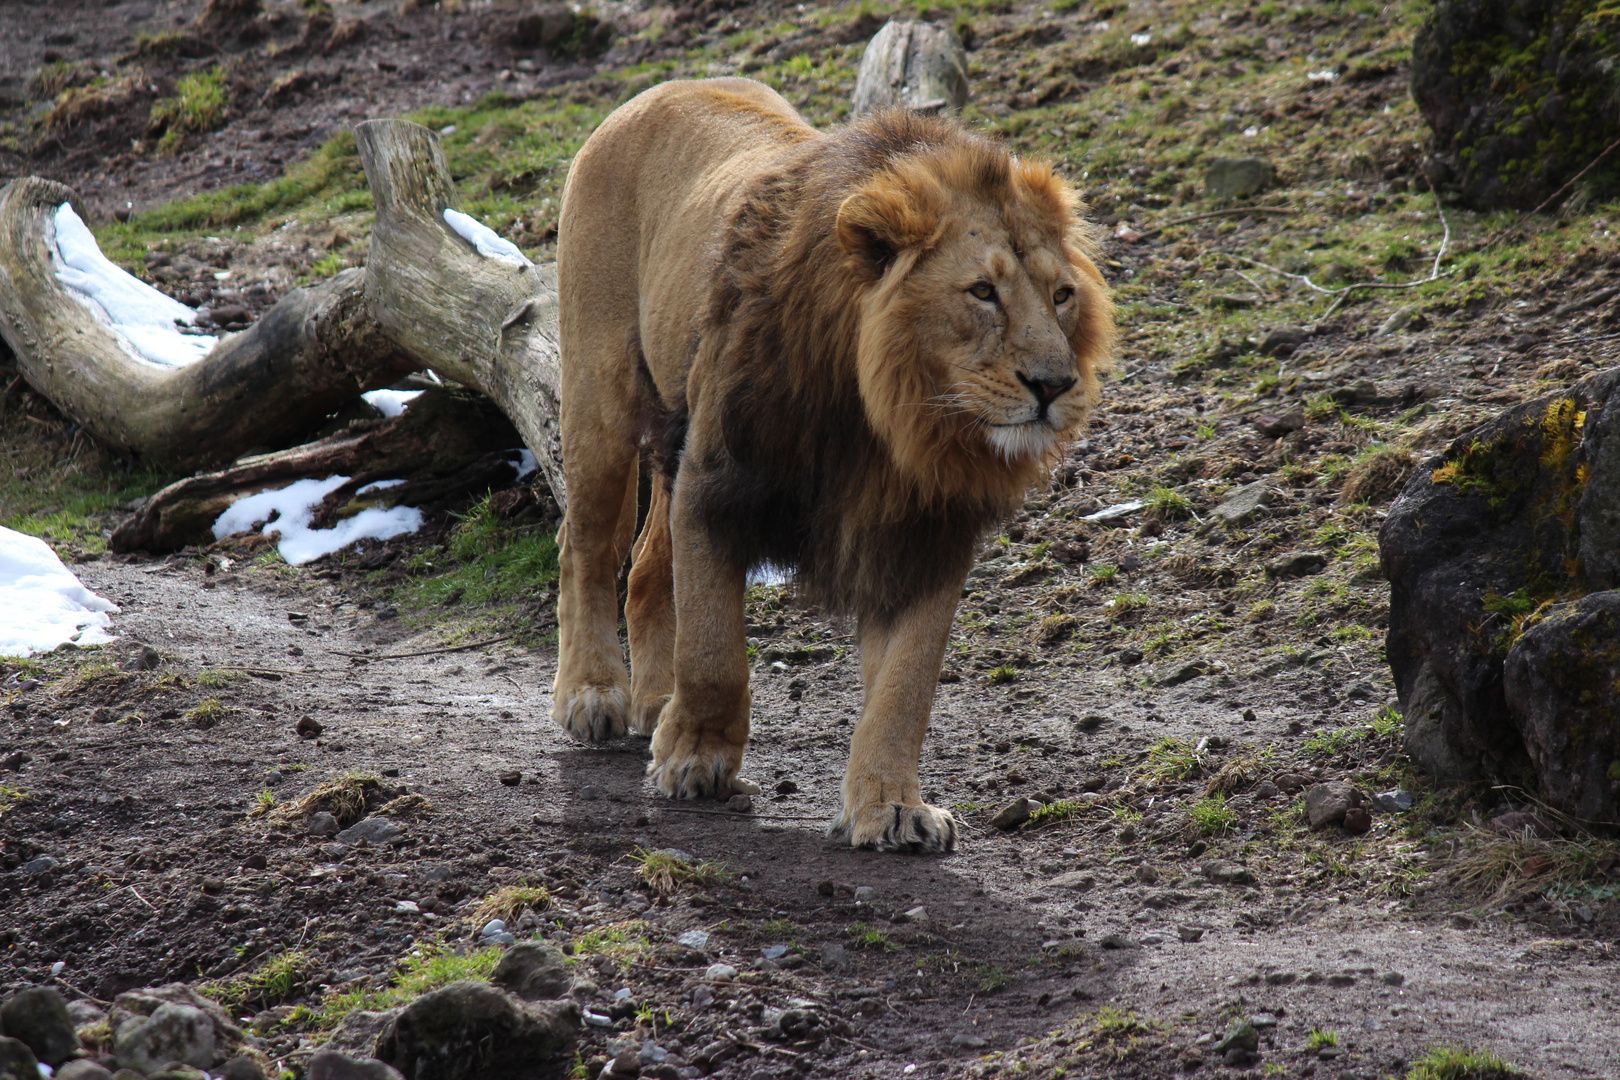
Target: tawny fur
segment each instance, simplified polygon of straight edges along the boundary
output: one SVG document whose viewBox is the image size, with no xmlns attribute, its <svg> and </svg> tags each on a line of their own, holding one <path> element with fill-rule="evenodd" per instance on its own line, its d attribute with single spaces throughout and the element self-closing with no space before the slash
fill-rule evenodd
<svg viewBox="0 0 1620 1080">
<path fill-rule="evenodd" d="M 572 501 L 561 533 L 560 654 L 554 706 L 559 722 L 585 740 L 653 729 L 652 779 L 663 793 L 687 798 L 730 791 L 747 744 L 749 700 L 742 597 L 746 570 L 766 562 L 792 568 L 803 598 L 859 620 L 866 698 L 834 831 L 860 847 L 947 850 L 956 840 L 950 814 L 922 804 L 916 766 L 955 602 L 983 533 L 1016 506 L 1086 419 L 1113 346 L 1113 312 L 1074 193 L 1046 165 L 1021 161 L 952 122 L 889 112 L 824 135 L 808 126 L 778 95 L 756 82 L 729 79 L 661 84 L 614 112 L 580 151 L 568 176 L 559 231 L 563 451 Z M 635 549 L 627 603 L 633 682 L 620 661 L 614 586 L 635 526 L 637 457 L 646 451 L 664 470 Z"/>
</svg>

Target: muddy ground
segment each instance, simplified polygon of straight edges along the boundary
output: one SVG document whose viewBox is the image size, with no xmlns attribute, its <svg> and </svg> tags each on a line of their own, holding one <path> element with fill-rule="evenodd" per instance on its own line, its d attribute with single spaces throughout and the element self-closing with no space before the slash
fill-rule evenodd
<svg viewBox="0 0 1620 1080">
<path fill-rule="evenodd" d="M 1561 311 L 1568 295 L 1599 295 L 1616 252 L 1597 232 L 1577 256 L 1536 264 L 1533 289 L 1450 307 L 1381 333 L 1397 302 L 1354 305 L 1305 326 L 1279 367 L 1244 369 L 1272 319 L 1226 349 L 1176 339 L 1211 306 L 1283 303 L 1286 294 L 1211 257 L 1264 242 L 1281 226 L 1258 211 L 1107 246 L 1106 271 L 1131 303 L 1122 366 L 1084 443 L 987 550 L 965 593 L 923 758 L 924 793 L 962 818 L 961 850 L 932 859 L 854 853 L 825 843 L 859 694 L 856 642 L 770 587 L 751 594 L 756 733 L 744 771 L 765 788 L 748 813 L 660 800 L 644 781 L 645 742 L 579 747 L 549 720 L 554 653 L 546 591 L 496 621 L 404 602 L 451 521 L 415 541 L 295 568 L 235 548 L 162 558 L 107 556 L 94 536 L 40 525 L 90 586 L 120 605 L 118 646 L 9 666 L 0 705 L 0 994 L 40 982 L 94 998 L 169 979 L 211 986 L 252 1018 L 270 1059 L 294 1067 L 327 1036 L 333 1016 L 312 1014 L 347 991 L 383 992 L 413 951 L 435 941 L 476 958 L 479 904 L 521 885 L 546 886 L 553 904 L 511 921 L 573 948 L 579 998 L 612 1025 L 586 1028 L 574 1066 L 591 1075 L 629 1038 L 650 1038 L 705 1074 L 729 1077 L 1040 1076 L 1233 1075 L 1205 1039 L 1239 1017 L 1262 1019 L 1260 1076 L 1396 1076 L 1436 1045 L 1484 1049 L 1549 1079 L 1620 1076 L 1613 1026 L 1620 909 L 1607 842 L 1577 834 L 1540 844 L 1494 836 L 1487 822 L 1526 803 L 1523 792 L 1435 791 L 1405 762 L 1381 640 L 1387 602 L 1372 543 L 1383 508 L 1415 461 L 1478 418 L 1615 358 L 1608 303 Z M 471 100 L 495 85 L 601 97 L 591 80 L 686 41 L 680 23 L 586 62 L 498 44 L 502 5 L 422 5 L 382 27 L 377 4 L 333 4 L 334 24 L 369 16 L 380 25 L 334 48 L 304 40 L 303 9 L 267 3 L 284 14 L 267 47 L 241 50 L 239 116 L 170 156 L 136 148 L 149 100 L 86 122 L 82 146 L 19 123 L 0 174 L 38 172 L 77 186 L 98 216 L 275 174 L 349 119 Z M 0 17 L 5 93 L 37 66 L 134 48 L 134 33 L 189 27 L 204 5 L 131 2 L 94 12 L 9 4 Z M 376 777 L 369 808 L 418 792 L 432 805 L 393 804 L 401 835 L 378 846 L 314 836 L 285 811 L 322 784 L 353 772 Z M 1000 111 L 1024 108 L 1030 50 L 1062 47 L 1032 8 L 981 14 L 976 73 Z M 7 365 L 5 453 L 30 469 L 99 467 L 80 434 L 14 380 Z M 1375 814 L 1365 836 L 1305 826 L 1302 790 L 1335 778 L 1416 795 L 1411 811 Z M 274 238 L 223 247 L 251 308 L 266 305 L 295 278 L 266 254 Z M 1373 116 L 1405 92 L 1399 63 L 1320 95 L 1311 108 Z M 669 847 L 725 869 L 662 894 L 637 876 L 634 852 Z M 1166 198 L 1131 193 L 1124 181 L 1093 191 L 1099 223 L 1149 226 Z M 1410 172 L 1341 194 L 1295 193 L 1334 216 L 1378 212 Z M 1269 507 L 1228 526 L 1213 511 L 1235 486 L 1268 483 Z M 1052 807 L 1037 821 L 1003 832 L 989 818 L 1026 796 Z M 198 280 L 151 271 L 178 296 L 212 277 L 210 240 L 196 239 Z M 1304 51 L 1301 26 L 1265 37 L 1261 52 Z M 266 989 L 254 974 L 291 955 L 291 984 Z M 295 68 L 313 75 L 262 107 L 268 85 Z M 1158 500 L 1105 522 L 1082 520 L 1102 508 Z M 690 929 L 711 934 L 701 953 L 676 943 Z M 1427 239 L 1434 220 L 1406 210 L 1407 227 Z M 703 978 L 716 961 L 740 970 L 728 983 Z M 728 17 L 767 23 L 780 12 L 744 8 Z M 1269 423 L 1298 406 L 1303 427 Z M 783 1032 L 776 1009 L 807 1013 Z M 700 6 L 695 41 L 718 14 Z M 1458 232 L 1485 228 L 1454 209 Z"/>
</svg>

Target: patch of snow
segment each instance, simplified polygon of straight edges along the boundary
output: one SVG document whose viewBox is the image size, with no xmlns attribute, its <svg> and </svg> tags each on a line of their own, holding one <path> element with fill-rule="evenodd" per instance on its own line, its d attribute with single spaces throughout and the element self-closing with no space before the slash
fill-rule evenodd
<svg viewBox="0 0 1620 1080">
<path fill-rule="evenodd" d="M 349 481 L 350 477 L 333 475 L 324 480 L 302 479 L 281 489 L 261 492 L 239 499 L 223 512 L 212 527 L 216 539 L 252 529 L 255 524 L 262 522 L 261 536 L 280 531 L 279 553 L 290 565 L 300 565 L 366 539 L 384 540 L 417 531 L 425 521 L 421 510 L 409 507 L 367 508 L 327 529 L 312 529 L 313 509 L 330 493 Z"/>
<path fill-rule="evenodd" d="M 382 389 L 361 394 L 363 399 L 381 411 L 386 418 L 398 417 L 423 391 L 399 391 L 387 389 Z"/>
<path fill-rule="evenodd" d="M 1133 44 L 1139 47 L 1145 46 L 1151 43 L 1152 39 L 1151 33 L 1143 32 L 1131 35 L 1131 40 Z"/>
<path fill-rule="evenodd" d="M 507 453 L 511 455 L 515 455 L 518 459 L 513 463 L 517 471 L 516 479 L 521 480 L 533 473 L 539 468 L 536 456 L 529 450 L 525 448 L 518 448 Z"/>
<path fill-rule="evenodd" d="M 367 494 L 399 486 L 407 482 L 402 479 L 391 479 L 387 480 L 377 481 L 366 485 L 357 490 L 356 494 Z"/>
<path fill-rule="evenodd" d="M 746 582 L 748 586 L 761 585 L 773 586 L 789 584 L 792 575 L 783 568 L 767 563 L 753 568 L 747 573 Z"/>
<path fill-rule="evenodd" d="M 513 266 L 520 267 L 533 265 L 517 246 L 499 235 L 471 216 L 447 207 L 443 212 L 443 218 L 450 228 L 473 245 L 482 256 Z"/>
<path fill-rule="evenodd" d="M 205 357 L 217 342 L 214 336 L 181 333 L 175 323 L 193 326 L 197 312 L 134 277 L 104 257 L 92 233 L 67 202 L 62 204 L 54 216 L 55 235 L 52 251 L 56 279 L 99 320 L 110 327 L 128 352 L 137 359 L 165 368 L 183 368 Z"/>
<path fill-rule="evenodd" d="M 86 588 L 43 540 L 0 526 L 0 656 L 23 656 L 49 651 L 68 641 L 84 646 L 106 643 L 114 639 L 105 631 L 110 622 L 108 613 L 117 613 L 120 608 Z"/>
</svg>

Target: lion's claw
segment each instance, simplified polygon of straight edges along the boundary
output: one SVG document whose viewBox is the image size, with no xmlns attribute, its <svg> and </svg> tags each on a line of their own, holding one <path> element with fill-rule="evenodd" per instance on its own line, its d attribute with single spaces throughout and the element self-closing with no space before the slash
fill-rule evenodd
<svg viewBox="0 0 1620 1080">
<path fill-rule="evenodd" d="M 852 813 L 843 810 L 829 828 L 828 835 L 831 840 L 847 842 L 853 847 L 889 852 L 924 853 L 941 853 L 955 850 L 958 832 L 956 821 L 950 812 L 927 804 L 907 804 L 892 802 L 865 806 Z"/>
</svg>

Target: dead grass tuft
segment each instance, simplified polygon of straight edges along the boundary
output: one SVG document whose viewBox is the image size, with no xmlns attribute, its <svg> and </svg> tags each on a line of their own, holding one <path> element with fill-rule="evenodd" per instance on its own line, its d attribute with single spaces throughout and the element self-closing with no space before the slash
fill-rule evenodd
<svg viewBox="0 0 1620 1080">
<path fill-rule="evenodd" d="M 1385 448 L 1370 453 L 1360 459 L 1350 468 L 1339 497 L 1340 504 L 1365 503 L 1371 505 L 1380 505 L 1388 502 L 1398 495 L 1416 467 L 1416 456 L 1407 450 Z"/>
<path fill-rule="evenodd" d="M 722 863 L 714 861 L 695 861 L 671 850 L 653 850 L 638 848 L 630 856 L 636 867 L 637 876 L 660 895 L 668 895 L 684 884 L 704 886 L 729 884 L 732 876 Z"/>
<path fill-rule="evenodd" d="M 285 823 L 303 819 L 316 812 L 331 812 L 343 827 L 347 827 L 362 819 L 373 809 L 397 800 L 401 795 L 398 789 L 386 784 L 375 774 L 351 771 L 326 782 L 296 801 L 266 810 L 260 809 L 253 812 L 254 817 L 264 812 L 274 821 Z"/>
<path fill-rule="evenodd" d="M 1533 888 L 1540 891 L 1604 879 L 1620 862 L 1620 841 L 1584 835 L 1569 839 L 1536 837 L 1530 830 L 1503 836 L 1474 829 L 1472 849 L 1459 858 L 1454 868 L 1454 880 L 1493 903 L 1517 892 Z"/>
<path fill-rule="evenodd" d="M 482 926 L 492 919 L 501 919 L 510 925 L 517 917 L 527 911 L 541 912 L 550 910 L 556 906 L 556 902 L 547 888 L 525 882 L 502 887 L 482 900 L 469 916 L 471 922 L 476 928 Z"/>
</svg>

